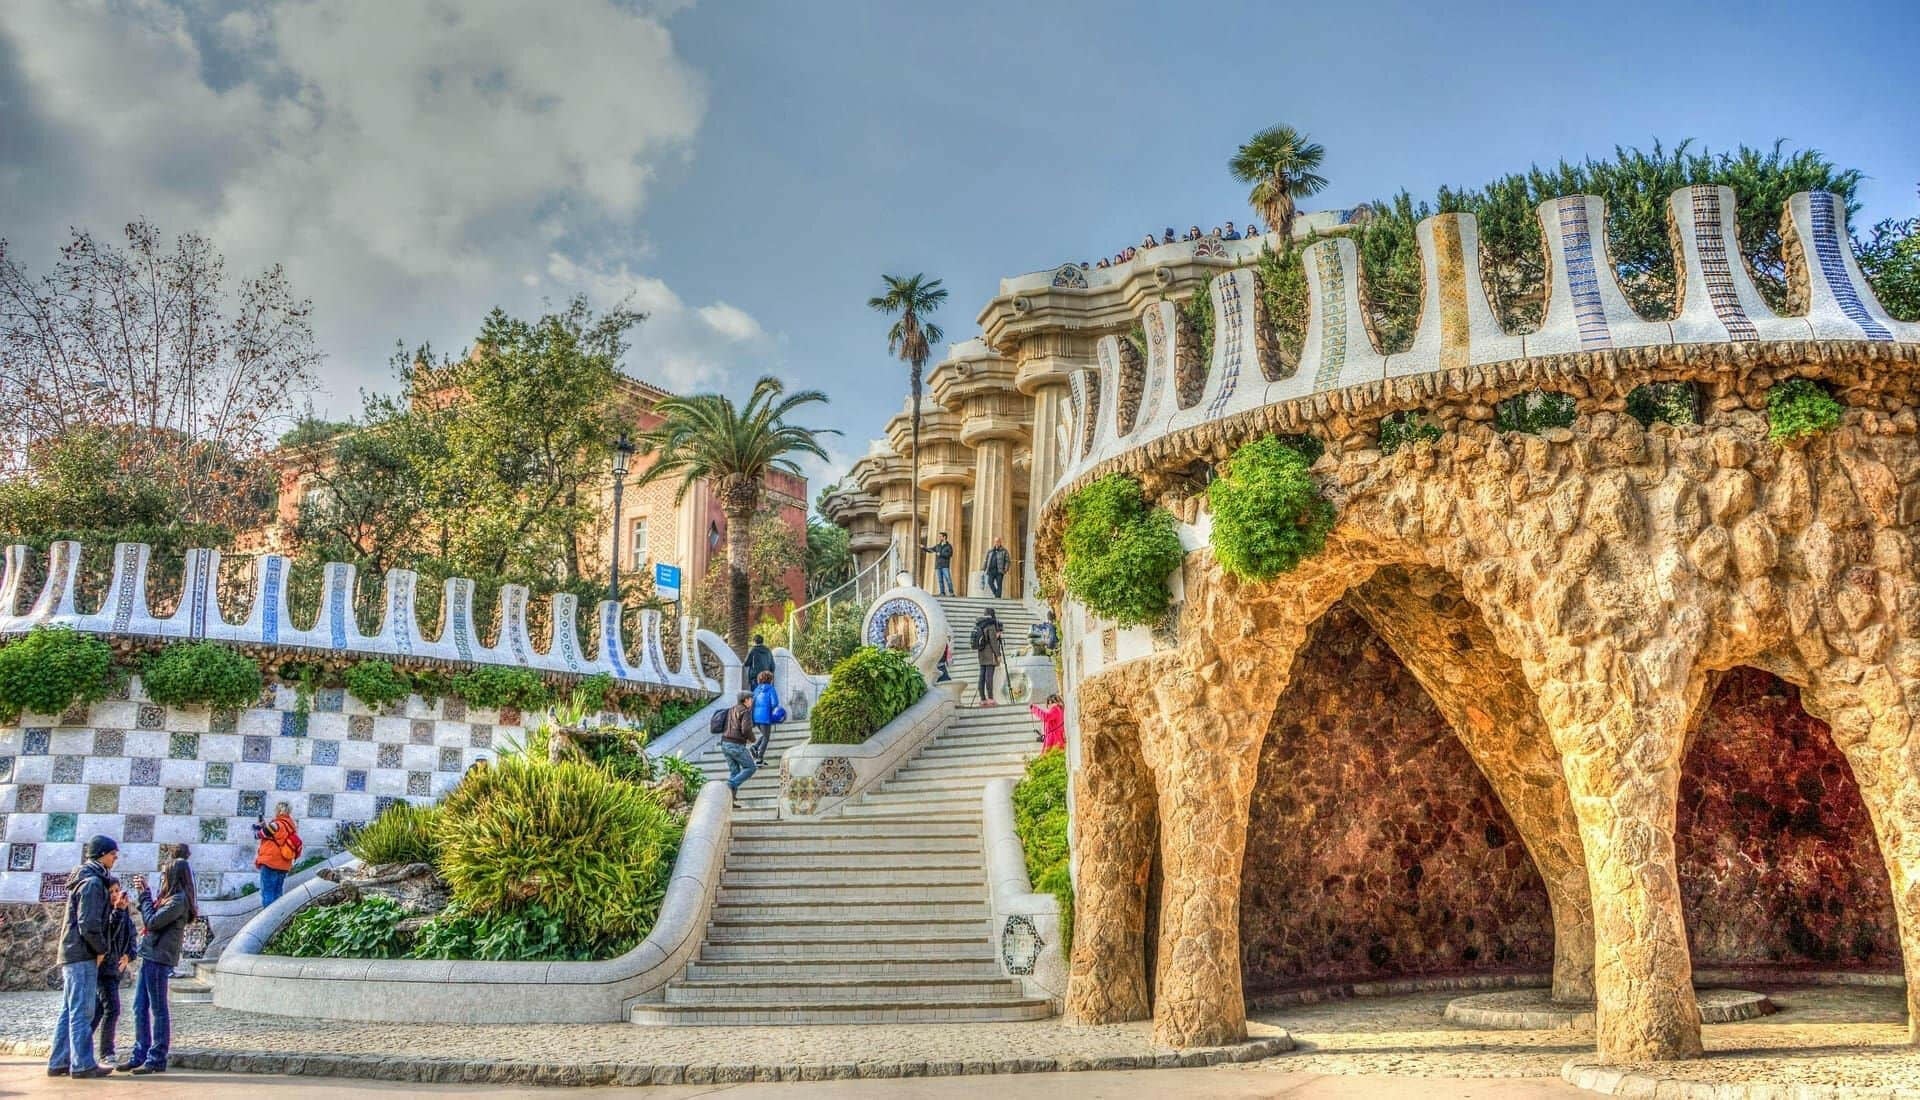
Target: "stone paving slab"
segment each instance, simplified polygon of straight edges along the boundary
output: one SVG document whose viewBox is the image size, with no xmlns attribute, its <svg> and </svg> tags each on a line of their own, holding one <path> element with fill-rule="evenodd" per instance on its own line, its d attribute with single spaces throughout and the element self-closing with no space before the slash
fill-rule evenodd
<svg viewBox="0 0 1920 1100">
<path fill-rule="evenodd" d="M 1445 1008 L 1446 1019 L 1472 1028 L 1504 1030 L 1569 1029 L 1591 1031 L 1595 1023 L 1595 1009 L 1591 1000 L 1576 1004 L 1552 1001 L 1550 991 L 1541 987 L 1469 995 L 1452 999 Z M 1696 1000 L 1703 1023 L 1716 1024 L 1753 1019 L 1775 1011 L 1765 994 L 1742 989 L 1705 989 L 1697 991 Z"/>
<path fill-rule="evenodd" d="M 1291 1048 L 1291 1039 L 1280 1029 L 1254 1024 L 1246 1044 L 1179 1051 L 1154 1044 L 1149 1023 L 1074 1028 L 1055 1020 L 1036 1023 L 645 1028 L 621 1023 L 570 1025 L 400 1025 L 321 1021 L 235 1012 L 210 1005 L 175 1004 L 173 1064 L 182 1068 L 272 1074 L 337 1076 L 422 1083 L 553 1085 L 701 1084 L 1185 1068 L 1267 1058 Z M 45 1055 L 59 1001 L 55 993 L 0 994 L 0 1053 Z M 130 1048 L 130 1024 L 123 1018 L 120 1050 Z"/>
</svg>

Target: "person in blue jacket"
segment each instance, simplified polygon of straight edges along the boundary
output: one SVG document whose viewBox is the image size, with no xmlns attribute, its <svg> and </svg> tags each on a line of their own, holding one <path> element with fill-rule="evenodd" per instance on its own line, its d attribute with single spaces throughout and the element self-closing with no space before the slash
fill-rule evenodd
<svg viewBox="0 0 1920 1100">
<path fill-rule="evenodd" d="M 766 752 L 770 741 L 772 725 L 784 720 L 786 715 L 779 702 L 772 672 L 761 672 L 753 689 L 753 721 L 755 725 L 756 740 L 752 750 L 756 765 L 764 766 Z"/>
</svg>

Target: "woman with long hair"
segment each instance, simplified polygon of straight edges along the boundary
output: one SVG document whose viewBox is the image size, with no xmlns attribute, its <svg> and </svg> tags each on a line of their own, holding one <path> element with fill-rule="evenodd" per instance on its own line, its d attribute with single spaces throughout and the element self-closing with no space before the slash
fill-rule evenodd
<svg viewBox="0 0 1920 1100">
<path fill-rule="evenodd" d="M 168 1002 L 168 982 L 181 956 L 185 930 L 198 915 L 192 869 L 183 857 L 168 864 L 163 873 L 161 892 L 157 901 L 141 881 L 138 902 L 145 926 L 138 948 L 140 967 L 133 1006 L 135 1042 L 128 1061 L 117 1067 L 137 1075 L 165 1072 L 170 1045 L 170 1010 Z"/>
<path fill-rule="evenodd" d="M 1040 722 L 1041 730 L 1039 735 L 1043 753 L 1065 748 L 1064 704 L 1060 695 L 1056 693 L 1048 696 L 1044 704 L 1030 704 L 1030 713 Z"/>
</svg>

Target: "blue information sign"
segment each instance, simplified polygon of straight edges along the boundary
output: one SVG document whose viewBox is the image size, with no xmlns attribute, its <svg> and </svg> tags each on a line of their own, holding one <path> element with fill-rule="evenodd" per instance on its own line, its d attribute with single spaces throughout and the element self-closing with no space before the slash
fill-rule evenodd
<svg viewBox="0 0 1920 1100">
<path fill-rule="evenodd" d="M 656 562 L 654 570 L 654 585 L 656 598 L 671 600 L 679 599 L 681 579 L 681 569 L 677 566 Z"/>
</svg>

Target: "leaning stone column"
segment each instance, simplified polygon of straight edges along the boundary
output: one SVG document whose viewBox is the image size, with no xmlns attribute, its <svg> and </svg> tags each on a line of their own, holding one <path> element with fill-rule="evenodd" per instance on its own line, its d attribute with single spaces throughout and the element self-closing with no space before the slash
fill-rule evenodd
<svg viewBox="0 0 1920 1100">
<path fill-rule="evenodd" d="M 1593 1001 L 1594 924 L 1587 867 L 1561 761 L 1519 664 L 1500 650 L 1477 609 L 1465 600 L 1456 583 L 1438 570 L 1392 568 L 1347 594 L 1346 603 L 1360 614 L 1393 649 L 1443 715 L 1501 801 L 1542 878 L 1549 900 L 1554 926 L 1553 1000 L 1574 1002 Z"/>
<path fill-rule="evenodd" d="M 1084 680 L 1077 689 L 1081 766 L 1075 777 L 1073 829 L 1076 858 L 1074 929 L 1065 1012 L 1075 1024 L 1108 1024 L 1143 1019 L 1149 1015 L 1144 938 L 1147 889 L 1156 831 L 1152 778 L 1142 761 L 1137 723 L 1139 702 L 1129 688 L 1136 682 L 1124 673 Z"/>
<path fill-rule="evenodd" d="M 1548 677 L 1540 685 L 1538 704 L 1560 750 L 1589 871 L 1595 930 L 1596 1043 L 1602 1062 L 1639 1062 L 1691 1057 L 1701 1053 L 1700 1016 L 1692 985 L 1691 963 L 1677 877 L 1674 837 L 1679 779 L 1688 723 L 1704 689 L 1704 674 L 1692 673 L 1680 684 L 1650 673 L 1641 660 L 1597 639 L 1570 662 L 1567 674 L 1591 669 L 1597 678 Z"/>
</svg>

